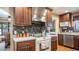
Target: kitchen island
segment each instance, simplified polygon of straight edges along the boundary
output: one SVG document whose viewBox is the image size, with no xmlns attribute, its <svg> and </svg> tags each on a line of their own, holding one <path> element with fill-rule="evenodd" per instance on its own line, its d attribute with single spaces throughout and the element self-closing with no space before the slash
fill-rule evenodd
<svg viewBox="0 0 79 59">
<path fill-rule="evenodd" d="M 17 38 L 13 38 L 13 43 L 14 47 L 13 50 L 16 51 L 51 51 L 52 50 L 53 51 L 57 49 L 57 40 L 57 36 L 56 35 L 54 36 L 50 37 L 52 36 L 48 37 L 27 37 Z M 52 46 L 52 43 L 54 43 L 54 46 Z M 53 38 L 55 39 L 51 39 L 52 38 Z M 56 42 L 56 47 L 55 45 Z M 56 48 L 54 48 L 55 46 Z M 53 47 L 53 48 L 52 49 L 52 47 Z M 56 38 L 55 38 L 55 37 L 56 37 Z"/>
</svg>

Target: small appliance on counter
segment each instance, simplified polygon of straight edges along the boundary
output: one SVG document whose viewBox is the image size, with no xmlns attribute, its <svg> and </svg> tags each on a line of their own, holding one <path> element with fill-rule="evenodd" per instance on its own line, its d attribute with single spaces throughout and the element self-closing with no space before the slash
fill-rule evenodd
<svg viewBox="0 0 79 59">
<path fill-rule="evenodd" d="M 17 32 L 16 37 L 29 37 L 31 35 L 28 33 L 18 33 Z"/>
</svg>

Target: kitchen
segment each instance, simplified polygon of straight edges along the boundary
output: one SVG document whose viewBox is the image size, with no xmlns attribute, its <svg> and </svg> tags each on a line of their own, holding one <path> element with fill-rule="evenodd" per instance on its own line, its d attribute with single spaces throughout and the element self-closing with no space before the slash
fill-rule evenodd
<svg viewBox="0 0 79 59">
<path fill-rule="evenodd" d="M 0 32 L 1 30 L 0 34 L 2 31 L 5 33 L 4 34 L 0 36 L 1 39 L 0 44 L 0 51 L 78 51 L 79 49 L 79 32 L 78 34 L 79 30 L 79 8 L 77 7 L 2 7 L 1 10 L 3 10 L 6 12 L 6 16 L 5 13 L 3 13 L 1 14 L 2 11 L 0 12 L 1 16 L 0 14 L 0 23 L 6 22 L 7 24 L 8 22 L 8 27 L 7 25 L 8 30 L 4 30 L 4 32 L 3 29 L 3 24 L 2 26 Z M 2 18 L 1 17 L 6 19 L 4 20 L 5 19 L 1 19 Z M 3 16 L 1 15 L 3 14 Z M 5 16 L 7 17 L 4 17 Z"/>
</svg>

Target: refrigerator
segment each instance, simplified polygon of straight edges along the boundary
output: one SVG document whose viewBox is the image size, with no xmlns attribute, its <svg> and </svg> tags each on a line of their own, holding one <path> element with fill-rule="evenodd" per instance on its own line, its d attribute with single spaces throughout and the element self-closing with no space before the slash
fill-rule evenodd
<svg viewBox="0 0 79 59">
<path fill-rule="evenodd" d="M 74 23 L 74 32 L 79 32 L 79 20 L 75 20 Z"/>
</svg>

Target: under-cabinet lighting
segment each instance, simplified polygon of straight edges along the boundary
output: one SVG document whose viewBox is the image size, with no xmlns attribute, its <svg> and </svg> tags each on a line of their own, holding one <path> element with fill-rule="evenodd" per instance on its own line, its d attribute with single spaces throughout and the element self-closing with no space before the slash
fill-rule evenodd
<svg viewBox="0 0 79 59">
<path fill-rule="evenodd" d="M 46 16 L 47 10 L 46 8 L 45 11 L 43 15 L 44 16 Z"/>
<path fill-rule="evenodd" d="M 42 19 L 45 19 L 45 17 L 42 17 Z"/>
<path fill-rule="evenodd" d="M 70 11 L 66 10 L 65 13 L 66 11 L 66 13 Z"/>
<path fill-rule="evenodd" d="M 47 22 L 46 21 L 44 15 L 41 19 L 41 21 Z"/>
<path fill-rule="evenodd" d="M 33 21 L 39 21 L 37 19 L 33 19 Z"/>
<path fill-rule="evenodd" d="M 38 15 L 34 15 L 33 18 L 36 18 L 37 16 Z"/>
</svg>

